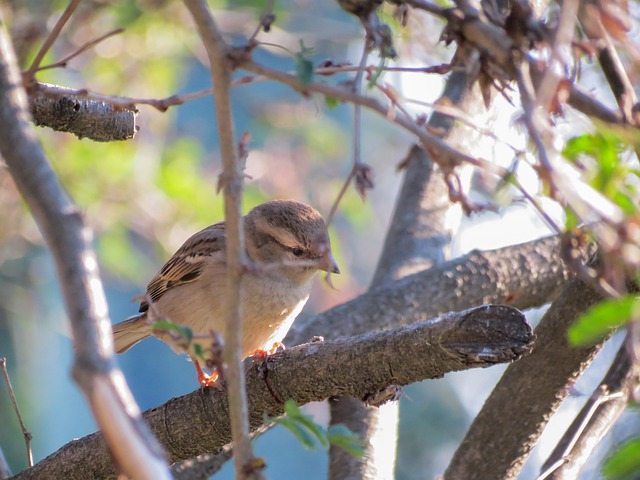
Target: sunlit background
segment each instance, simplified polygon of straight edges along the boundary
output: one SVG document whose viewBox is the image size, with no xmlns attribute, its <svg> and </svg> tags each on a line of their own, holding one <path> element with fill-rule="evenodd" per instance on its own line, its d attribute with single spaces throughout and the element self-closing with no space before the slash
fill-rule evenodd
<svg viewBox="0 0 640 480">
<path fill-rule="evenodd" d="M 222 197 L 216 194 L 216 179 L 221 170 L 211 96 L 162 112 L 140 105 L 138 136 L 129 142 L 101 144 L 40 128 L 36 130 L 53 166 L 96 232 L 96 246 L 114 324 L 138 311 L 131 299 L 144 292 L 147 281 L 192 232 L 222 219 Z M 51 257 L 4 167 L 0 169 L 0 357 L 6 357 L 15 392 L 32 439 L 36 462 L 72 440 L 97 429 L 86 403 L 70 377 L 72 354 L 67 322 Z M 157 0 L 112 2 L 84 1 L 44 63 L 52 62 L 76 50 L 82 44 L 120 26 L 127 30 L 73 60 L 67 68 L 43 71 L 38 80 L 102 93 L 138 98 L 160 98 L 207 88 L 210 84 L 201 43 L 182 3 Z M 328 108 L 321 97 L 305 98 L 274 82 L 256 82 L 233 89 L 236 133 L 251 132 L 244 200 L 245 210 L 270 198 L 292 198 L 310 203 L 327 215 L 351 167 L 352 107 Z M 303 315 L 313 315 L 366 291 L 376 265 L 401 178 L 395 167 L 405 156 L 414 139 L 381 117 L 365 112 L 362 127 L 363 160 L 375 169 L 375 186 L 364 203 L 352 189 L 344 197 L 331 232 L 335 253 L 343 274 L 334 278 L 334 291 L 318 280 Z M 400 436 L 396 477 L 403 480 L 432 478 L 443 471 L 469 424 L 505 367 L 473 370 L 408 386 L 401 401 Z M 314 51 L 307 56 L 316 64 L 324 60 L 358 63 L 362 47 L 362 31 L 356 20 L 340 11 L 335 1 L 294 0 L 277 4 L 277 21 L 271 33 L 257 38 L 275 45 L 256 49 L 256 60 L 283 70 L 294 70 L 294 53 L 300 51 L 300 40 Z M 159 341 L 150 338 L 117 359 L 142 410 L 153 407 L 197 388 L 192 365 Z M 456 220 L 461 225 L 452 242 L 452 255 L 522 242 L 550 233 L 546 225 L 528 206 L 519 205 Z M 326 478 L 326 450 L 306 451 L 289 432 L 278 426 L 256 440 L 256 453 L 266 459 L 268 478 Z M 442 25 L 433 18 L 415 13 L 406 29 L 385 17 L 394 26 L 396 46 L 405 65 L 429 65 L 447 62 L 454 50 L 437 43 Z M 12 34 L 24 69 L 67 2 L 10 1 Z M 543 460 L 602 375 L 602 366 L 616 351 L 610 344 L 551 423 L 541 447 L 535 451 L 521 478 L 535 478 Z M 235 2 L 232 8 L 220 1 L 212 3 L 223 31 L 240 44 L 254 31 L 261 11 L 259 2 Z M 26 467 L 25 445 L 4 384 L 0 388 L 0 444 L 14 472 Z M 432 102 L 439 96 L 444 79 L 437 75 L 408 73 L 383 76 L 408 99 Z M 526 146 L 516 123 L 517 110 L 502 99 L 492 131 L 513 146 Z M 467 147 L 505 166 L 512 162 L 510 146 L 471 130 Z M 306 407 L 321 422 L 328 420 L 325 403 Z M 476 178 L 474 195 L 481 197 L 494 187 Z M 523 167 L 522 178 L 529 188 L 536 189 L 536 178 Z M 586 65 L 584 79 L 598 86 Z M 229 464 L 218 478 L 233 478 Z M 552 215 L 560 215 L 560 209 L 546 205 Z M 530 312 L 529 319 L 536 322 L 541 312 Z M 583 478 L 598 478 L 598 471 L 590 471 Z M 321 81 L 336 82 L 342 78 L 329 77 Z"/>
</svg>

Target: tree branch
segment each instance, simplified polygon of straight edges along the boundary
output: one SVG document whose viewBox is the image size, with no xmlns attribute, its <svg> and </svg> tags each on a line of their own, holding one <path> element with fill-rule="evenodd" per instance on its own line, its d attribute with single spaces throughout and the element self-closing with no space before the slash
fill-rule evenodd
<svg viewBox="0 0 640 480">
<path fill-rule="evenodd" d="M 242 367 L 242 322 L 243 276 L 246 265 L 245 250 L 242 223 L 242 195 L 244 162 L 238 159 L 235 140 L 232 111 L 230 96 L 232 65 L 228 58 L 228 48 L 216 24 L 212 14 L 205 0 L 185 0 L 185 4 L 190 11 L 208 54 L 215 104 L 215 113 L 223 167 L 223 172 L 218 186 L 224 191 L 226 263 L 227 286 L 226 301 L 230 307 L 226 313 L 225 343 L 223 351 L 225 379 L 228 387 L 236 479 L 262 479 L 261 472 L 252 467 L 254 458 L 250 438 L 244 374 Z"/>
<path fill-rule="evenodd" d="M 529 454 L 550 418 L 567 395 L 570 388 L 595 356 L 601 345 L 577 348 L 568 345 L 566 335 L 567 328 L 582 313 L 603 298 L 582 280 L 574 279 L 553 303 L 536 329 L 536 345 L 531 355 L 507 369 L 475 419 L 445 472 L 444 479 L 487 480 L 516 478 Z M 517 412 L 517 415 L 505 415 L 505 412 Z"/>
<path fill-rule="evenodd" d="M 85 98 L 79 95 L 80 91 L 35 82 L 29 89 L 29 106 L 35 125 L 48 127 L 58 131 L 73 133 L 80 139 L 87 138 L 96 141 L 104 142 L 126 140 L 134 137 L 139 128 L 136 124 L 137 109 L 133 106 L 127 108 L 113 105 L 104 101 Z"/>
<path fill-rule="evenodd" d="M 92 248 L 92 231 L 85 225 L 81 212 L 66 195 L 49 164 L 29 122 L 26 96 L 11 44 L 5 29 L 4 19 L 0 17 L 0 151 L 22 195 L 29 206 L 54 257 L 73 336 L 74 356 L 73 376 L 86 397 L 98 424 L 103 431 L 107 442 L 120 467 L 128 476 L 139 479 L 152 478 L 162 479 L 170 476 L 160 449 L 139 418 L 139 412 L 120 370 L 114 365 L 111 326 L 95 254 Z"/>
<path fill-rule="evenodd" d="M 594 449 L 609 430 L 627 406 L 631 392 L 635 391 L 640 383 L 640 363 L 632 361 L 629 354 L 628 344 L 625 340 L 621 346 L 609 370 L 598 387 L 583 407 L 540 470 L 549 472 L 545 478 L 551 480 L 569 480 L 577 478 L 582 468 L 591 455 Z"/>
<path fill-rule="evenodd" d="M 406 385 L 426 378 L 439 378 L 447 372 L 492 365 L 516 360 L 530 349 L 533 336 L 524 316 L 514 308 L 497 305 L 487 305 L 462 312 L 450 313 L 437 318 L 393 330 L 324 342 L 312 342 L 275 354 L 259 364 L 245 363 L 251 429 L 257 429 L 264 424 L 264 415 L 277 416 L 284 414 L 283 401 L 293 399 L 299 404 L 322 400 L 332 396 L 352 396 L 366 402 L 372 400 L 390 384 Z M 207 452 L 216 452 L 230 442 L 229 405 L 226 392 L 215 389 L 198 390 L 143 413 L 152 431 L 168 449 L 171 463 Z M 12 479 L 61 478 L 68 480 L 91 478 L 113 478 L 114 472 L 110 458 L 103 446 L 101 433 L 96 433 L 70 443 L 31 468 L 17 475 Z"/>
<path fill-rule="evenodd" d="M 512 305 L 521 310 L 540 306 L 554 299 L 570 275 L 558 254 L 559 241 L 557 237 L 549 237 L 518 245 L 484 252 L 476 251 L 427 270 L 371 290 L 348 302 L 305 321 L 301 320 L 295 323 L 285 339 L 285 344 L 294 345 L 302 343 L 316 335 L 320 334 L 327 338 L 355 335 L 386 328 L 392 328 L 413 323 L 449 311 L 456 311 L 487 303 L 500 303 Z"/>
</svg>

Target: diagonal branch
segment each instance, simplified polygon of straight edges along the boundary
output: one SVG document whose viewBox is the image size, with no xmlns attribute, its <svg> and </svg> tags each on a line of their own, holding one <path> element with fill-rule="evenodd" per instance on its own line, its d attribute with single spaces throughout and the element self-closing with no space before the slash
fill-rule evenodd
<svg viewBox="0 0 640 480">
<path fill-rule="evenodd" d="M 596 390 L 581 410 L 541 469 L 549 473 L 543 477 L 550 480 L 568 480 L 577 478 L 582 468 L 591 455 L 594 449 L 609 430 L 626 407 L 630 397 L 630 393 L 636 390 L 640 382 L 640 363 L 632 361 L 628 348 L 628 343 L 624 340 L 609 370 Z"/>
<path fill-rule="evenodd" d="M 157 444 L 139 418 L 139 412 L 120 370 L 114 365 L 111 326 L 95 253 L 92 247 L 92 231 L 85 224 L 80 210 L 68 197 L 48 162 L 29 122 L 26 96 L 11 44 L 5 29 L 4 19 L 0 17 L 0 153 L 8 165 L 10 172 L 26 202 L 29 206 L 54 257 L 73 336 L 74 352 L 73 376 L 86 397 L 109 446 L 120 467 L 129 477 L 141 479 L 150 478 L 169 478 L 170 474 Z"/>
<path fill-rule="evenodd" d="M 566 330 L 577 317 L 591 306 L 601 300 L 601 295 L 579 279 L 574 279 L 551 306 L 536 329 L 536 345 L 531 355 L 507 369 L 475 419 L 445 472 L 444 479 L 491 480 L 516 478 L 547 423 L 579 376 L 590 363 L 602 344 L 579 348 L 569 347 L 566 336 Z M 518 412 L 517 415 L 505 415 L 505 412 Z"/>
<path fill-rule="evenodd" d="M 313 342 L 286 350 L 257 365 L 245 361 L 251 430 L 263 427 L 264 415 L 277 416 L 284 414 L 283 404 L 285 399 L 293 399 L 299 404 L 322 400 L 332 396 L 351 396 L 370 402 L 390 384 L 406 385 L 423 379 L 440 377 L 447 372 L 487 366 L 516 360 L 530 349 L 533 337 L 524 316 L 513 307 L 488 305 L 465 311 L 447 314 L 437 318 L 393 330 L 324 342 Z M 147 411 L 144 416 L 149 426 L 169 451 L 171 463 L 204 453 L 220 450 L 231 441 L 228 398 L 225 391 L 209 389 L 195 391 Z M 68 444 L 35 466 L 17 475 L 12 479 L 61 478 L 71 480 L 88 478 L 113 478 L 114 472 L 110 458 L 103 447 L 101 434 L 96 433 Z"/>
</svg>

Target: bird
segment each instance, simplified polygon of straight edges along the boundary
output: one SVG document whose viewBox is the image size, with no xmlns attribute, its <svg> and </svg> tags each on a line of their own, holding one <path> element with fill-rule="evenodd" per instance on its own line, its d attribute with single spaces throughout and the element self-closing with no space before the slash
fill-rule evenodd
<svg viewBox="0 0 640 480">
<path fill-rule="evenodd" d="M 242 330 L 242 358 L 256 355 L 264 357 L 278 348 L 293 322 L 309 298 L 313 278 L 318 271 L 339 274 L 340 270 L 333 256 L 327 227 L 320 213 L 309 205 L 293 200 L 271 200 L 252 208 L 242 219 L 247 263 L 256 267 L 247 269 L 243 279 Z M 115 352 L 121 354 L 142 340 L 153 335 L 166 342 L 178 353 L 185 352 L 184 341 L 179 340 L 164 329 L 153 329 L 153 323 L 161 319 L 169 319 L 174 325 L 190 327 L 194 337 L 187 351 L 196 369 L 198 381 L 204 388 L 217 385 L 218 372 L 204 373 L 197 356 L 212 344 L 212 333 L 219 334 L 224 346 L 226 314 L 231 306 L 226 298 L 226 239 L 225 221 L 207 227 L 188 238 L 152 279 L 148 285 L 137 315 L 113 326 Z"/>
</svg>

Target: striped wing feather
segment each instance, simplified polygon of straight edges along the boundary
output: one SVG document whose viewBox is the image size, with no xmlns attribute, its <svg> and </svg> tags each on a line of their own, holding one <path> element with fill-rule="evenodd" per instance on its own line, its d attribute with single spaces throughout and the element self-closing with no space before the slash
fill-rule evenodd
<svg viewBox="0 0 640 480">
<path fill-rule="evenodd" d="M 148 285 L 145 300 L 141 303 L 139 311 L 146 312 L 149 307 L 148 301 L 155 303 L 169 290 L 178 286 L 197 281 L 201 275 L 207 259 L 217 253 L 224 250 L 225 240 L 225 226 L 224 221 L 210 226 L 196 233 L 187 240 L 165 264 Z"/>
</svg>

